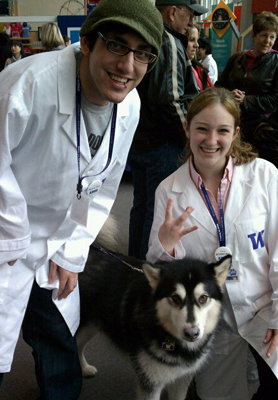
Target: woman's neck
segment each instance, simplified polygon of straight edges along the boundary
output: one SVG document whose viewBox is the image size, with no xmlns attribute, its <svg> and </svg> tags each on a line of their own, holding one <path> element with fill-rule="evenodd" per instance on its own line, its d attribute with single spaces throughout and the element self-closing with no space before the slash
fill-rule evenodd
<svg viewBox="0 0 278 400">
<path fill-rule="evenodd" d="M 262 54 L 257 52 L 256 49 L 253 48 L 251 51 L 252 54 L 254 58 L 256 58 L 260 56 L 262 56 Z"/>
<path fill-rule="evenodd" d="M 196 171 L 199 173 L 206 188 L 210 190 L 213 194 L 216 199 L 217 199 L 217 195 L 220 184 L 225 170 L 225 165 L 224 168 L 217 171 L 216 170 L 206 169 L 199 168 L 195 166 Z"/>
</svg>

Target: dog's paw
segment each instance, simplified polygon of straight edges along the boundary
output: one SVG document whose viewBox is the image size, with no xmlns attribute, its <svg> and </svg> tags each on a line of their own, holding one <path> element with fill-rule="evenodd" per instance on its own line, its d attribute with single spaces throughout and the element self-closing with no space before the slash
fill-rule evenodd
<svg viewBox="0 0 278 400">
<path fill-rule="evenodd" d="M 97 370 L 94 366 L 87 364 L 87 366 L 83 367 L 82 368 L 82 376 L 85 377 L 89 378 L 93 377 L 97 374 Z"/>
</svg>

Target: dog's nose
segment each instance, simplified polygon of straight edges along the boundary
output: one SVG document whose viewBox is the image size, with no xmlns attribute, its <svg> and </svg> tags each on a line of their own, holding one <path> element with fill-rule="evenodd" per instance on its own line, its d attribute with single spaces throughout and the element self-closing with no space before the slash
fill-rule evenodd
<svg viewBox="0 0 278 400">
<path fill-rule="evenodd" d="M 200 329 L 197 327 L 190 327 L 192 328 L 185 329 L 184 332 L 185 339 L 189 341 L 194 341 L 198 338 L 200 333 Z"/>
</svg>

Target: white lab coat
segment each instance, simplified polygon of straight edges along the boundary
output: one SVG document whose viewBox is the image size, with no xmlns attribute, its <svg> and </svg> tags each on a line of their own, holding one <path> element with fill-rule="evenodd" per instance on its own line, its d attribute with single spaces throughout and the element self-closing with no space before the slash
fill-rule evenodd
<svg viewBox="0 0 278 400">
<path fill-rule="evenodd" d="M 226 245 L 232 252 L 232 264 L 239 274 L 239 282 L 227 281 L 226 285 L 232 308 L 226 311 L 225 319 L 233 326 L 233 316 L 228 314 L 233 311 L 239 333 L 257 350 L 278 377 L 278 349 L 269 359 L 265 356 L 268 345 L 262 343 L 268 328 L 278 329 L 278 178 L 278 170 L 270 163 L 261 159 L 257 159 L 250 163 L 235 167 L 229 195 L 225 211 Z M 175 248 L 177 259 L 186 256 L 197 258 L 211 262 L 215 262 L 214 253 L 219 244 L 216 228 L 212 218 L 202 198 L 196 188 L 189 174 L 189 161 L 162 182 L 158 188 L 156 194 L 154 220 L 151 232 L 147 259 L 155 263 L 158 259 L 167 260 L 171 259 L 170 255 L 165 252 L 158 239 L 158 230 L 164 220 L 166 205 L 169 198 L 174 198 L 173 211 L 173 218 L 180 216 L 187 206 L 193 206 L 194 210 L 185 223 L 187 227 L 197 225 L 198 229 L 191 233 L 184 236 Z"/>
<path fill-rule="evenodd" d="M 50 259 L 67 270 L 79 273 L 83 270 L 87 257 L 89 246 L 94 240 L 106 219 L 114 202 L 129 150 L 139 118 L 140 102 L 137 90 L 132 90 L 118 108 L 113 154 L 109 167 L 99 175 L 94 176 L 103 170 L 107 162 L 110 134 L 110 122 L 101 145 L 92 160 L 84 121 L 81 115 L 81 174 L 90 176 L 83 180 L 83 197 L 89 196 L 90 202 L 87 228 L 71 220 L 71 203 L 76 194 L 78 175 L 76 140 L 75 89 L 76 81 L 76 63 L 75 54 L 79 48 L 77 44 L 58 52 L 50 52 L 30 57 L 12 65 L 0 74 L 0 200 L 0 231 L 0 372 L 8 372 L 32 285 L 35 277 L 40 286 L 51 289 L 58 287 L 58 280 L 51 287 L 48 283 L 48 272 Z M 74 335 L 79 323 L 79 292 L 77 287 L 65 300 L 55 302 Z M 87 187 L 97 179 L 102 185 L 99 191 L 90 196 L 86 192 Z M 20 258 L 12 268 L 5 262 Z M 53 289 L 53 300 L 58 291 Z"/>
</svg>

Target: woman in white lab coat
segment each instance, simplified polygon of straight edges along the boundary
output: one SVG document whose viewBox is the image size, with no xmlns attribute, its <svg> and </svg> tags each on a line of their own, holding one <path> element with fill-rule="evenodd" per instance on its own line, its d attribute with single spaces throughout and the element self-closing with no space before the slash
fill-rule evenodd
<svg viewBox="0 0 278 400">
<path fill-rule="evenodd" d="M 224 318 L 215 341 L 211 362 L 196 377 L 196 385 L 198 394 L 202 400 L 249 400 L 246 373 L 246 356 L 249 344 L 257 362 L 261 386 L 252 399 L 278 399 L 278 347 L 278 256 L 278 170 L 269 162 L 256 158 L 249 145 L 241 144 L 239 138 L 239 108 L 228 91 L 210 88 L 198 95 L 191 103 L 188 111 L 186 130 L 190 148 L 189 157 L 184 165 L 161 183 L 156 192 L 155 210 L 147 257 L 148 261 L 167 260 L 188 256 L 213 262 L 226 254 L 232 254 L 233 264 L 226 284 L 225 309 Z"/>
</svg>

